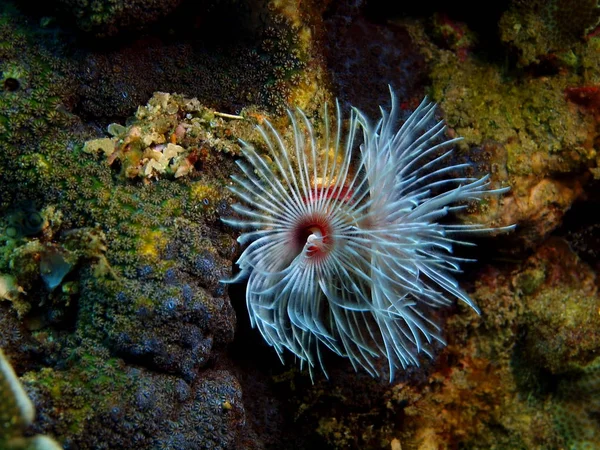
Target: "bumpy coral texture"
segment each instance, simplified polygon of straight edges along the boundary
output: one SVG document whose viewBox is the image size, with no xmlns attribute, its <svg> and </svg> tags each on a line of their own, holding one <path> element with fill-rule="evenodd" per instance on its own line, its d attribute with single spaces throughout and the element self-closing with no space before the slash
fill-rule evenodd
<svg viewBox="0 0 600 450">
<path fill-rule="evenodd" d="M 476 310 L 475 305 L 453 277 L 462 259 L 452 256 L 452 245 L 459 243 L 458 233 L 488 231 L 481 225 L 452 225 L 438 223 L 440 218 L 488 194 L 499 194 L 506 189 L 491 189 L 487 176 L 479 179 L 467 177 L 463 173 L 468 164 L 453 164 L 451 145 L 459 139 L 444 140 L 444 123 L 434 121 L 435 105 L 425 100 L 398 130 L 398 104 L 392 91 L 392 108 L 373 126 L 359 110 L 352 109 L 347 133 L 343 131 L 341 111 L 337 104 L 335 122 L 330 124 L 325 106 L 323 133 L 317 133 L 303 111 L 288 112 L 294 134 L 290 146 L 267 120 L 260 130 L 269 153 L 265 155 L 246 143 L 242 151 L 250 165 L 240 162 L 244 177 L 234 177 L 237 186 L 230 188 L 245 205 L 239 204 L 233 207 L 244 219 L 227 219 L 231 225 L 251 229 L 240 236 L 239 242 L 248 245 L 238 260 L 241 272 L 237 279 L 249 276 L 246 299 L 251 321 L 280 356 L 287 348 L 312 370 L 323 366 L 322 347 L 349 358 L 356 371 L 360 366 L 373 376 L 381 376 L 386 364 L 391 381 L 396 369 L 418 364 L 418 353 L 423 352 L 431 357 L 433 340 L 443 343 L 440 327 L 432 320 L 432 309 L 450 304 L 455 296 Z M 358 153 L 355 145 L 362 130 L 363 140 Z"/>
</svg>

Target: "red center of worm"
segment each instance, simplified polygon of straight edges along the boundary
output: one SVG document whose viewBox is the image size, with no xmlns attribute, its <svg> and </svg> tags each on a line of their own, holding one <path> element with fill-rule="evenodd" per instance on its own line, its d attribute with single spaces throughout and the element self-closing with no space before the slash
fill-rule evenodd
<svg viewBox="0 0 600 450">
<path fill-rule="evenodd" d="M 304 218 L 298 222 L 294 228 L 293 235 L 293 239 L 296 251 L 300 252 L 308 242 L 307 256 L 311 258 L 317 258 L 324 257 L 328 252 L 332 243 L 331 228 L 327 217 L 320 214 L 314 214 Z"/>
<path fill-rule="evenodd" d="M 332 247 L 333 243 L 332 230 L 329 217 L 325 211 L 321 213 L 314 213 L 305 217 L 298 221 L 293 231 L 293 240 L 296 252 L 300 252 L 308 242 L 307 255 L 310 258 L 321 258 L 325 257 Z M 318 192 L 313 200 L 314 203 L 322 196 L 327 199 L 334 198 L 343 203 L 350 203 L 352 200 L 352 192 L 344 186 L 340 188 L 331 187 L 323 188 L 319 188 Z M 302 200 L 307 204 L 311 203 L 311 199 L 306 197 Z"/>
</svg>

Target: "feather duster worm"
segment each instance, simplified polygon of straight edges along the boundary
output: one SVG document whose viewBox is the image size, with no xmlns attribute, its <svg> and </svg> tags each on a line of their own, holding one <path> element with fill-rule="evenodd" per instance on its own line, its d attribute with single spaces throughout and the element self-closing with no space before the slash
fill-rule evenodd
<svg viewBox="0 0 600 450">
<path fill-rule="evenodd" d="M 247 246 L 237 261 L 241 272 L 232 282 L 248 277 L 246 300 L 252 326 L 257 327 L 268 344 L 274 347 L 281 359 L 286 348 L 312 371 L 316 366 L 325 371 L 321 352 L 325 348 L 349 359 L 356 371 L 360 366 L 373 376 L 381 376 L 382 360 L 391 381 L 396 369 L 418 364 L 418 353 L 431 354 L 431 341 L 443 342 L 439 328 L 430 318 L 432 308 L 447 305 L 456 297 L 477 311 L 476 306 L 453 278 L 463 260 L 452 255 L 452 245 L 469 243 L 458 240 L 458 235 L 491 230 L 479 225 L 449 225 L 438 221 L 451 211 L 465 208 L 463 202 L 505 192 L 509 188 L 491 189 L 488 177 L 472 178 L 461 175 L 468 164 L 451 163 L 452 146 L 458 139 L 444 139 L 445 125 L 434 120 L 435 105 L 425 99 L 400 128 L 396 127 L 398 108 L 394 93 L 390 88 L 393 107 L 373 126 L 360 111 L 352 109 L 345 133 L 340 108 L 336 103 L 335 123 L 331 123 L 325 105 L 323 131 L 319 137 L 302 110 L 287 111 L 294 134 L 290 147 L 268 121 L 258 127 L 269 155 L 263 157 L 252 145 L 242 142 L 245 161 L 237 161 L 244 176 L 232 176 L 236 184 L 230 188 L 242 203 L 232 206 L 244 219 L 223 219 L 227 224 L 247 230 L 237 240 Z M 357 137 L 362 134 L 362 144 L 357 148 Z"/>
</svg>

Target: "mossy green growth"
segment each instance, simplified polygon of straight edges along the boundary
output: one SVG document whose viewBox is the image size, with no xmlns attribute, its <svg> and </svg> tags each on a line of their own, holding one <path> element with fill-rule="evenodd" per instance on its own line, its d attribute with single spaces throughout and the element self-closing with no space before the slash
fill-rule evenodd
<svg viewBox="0 0 600 450">
<path fill-rule="evenodd" d="M 581 44 L 577 46 L 578 64 L 577 68 L 581 73 L 582 80 L 580 84 L 590 86 L 595 86 L 600 84 L 600 35 L 589 37 L 585 44 Z"/>
<path fill-rule="evenodd" d="M 588 364 L 561 375 L 558 382 L 558 389 L 554 410 L 555 423 L 563 438 L 567 449 L 594 449 L 600 447 L 600 432 L 598 428 L 597 417 L 600 412 L 600 358 L 596 358 Z"/>
<path fill-rule="evenodd" d="M 598 328 L 600 321 L 598 314 L 600 307 L 600 302 L 595 294 L 583 292 L 575 287 L 558 286 L 552 289 L 546 289 L 531 297 L 527 302 L 527 315 L 530 320 L 530 334 L 527 340 L 531 358 L 538 361 L 542 366 L 555 373 L 564 370 L 577 363 L 584 361 L 600 347 L 600 335 Z"/>
<path fill-rule="evenodd" d="M 110 358 L 104 349 L 97 347 L 84 349 L 80 347 L 68 358 L 69 366 L 66 370 L 56 370 L 49 368 L 44 368 L 38 371 L 24 374 L 23 379 L 24 383 L 34 388 L 43 395 L 51 399 L 53 407 L 61 410 L 62 422 L 59 427 L 73 435 L 81 434 L 87 425 L 87 421 L 96 415 L 98 411 L 104 411 L 119 403 L 122 395 L 133 383 L 123 370 L 125 365 L 120 359 Z"/>
<path fill-rule="evenodd" d="M 539 62 L 545 58 L 549 58 L 551 53 L 566 50 L 575 44 L 598 25 L 600 17 L 600 8 L 596 0 L 530 0 L 526 1 L 514 1 L 511 6 L 502 16 L 499 22 L 500 39 L 517 51 L 519 65 L 525 66 Z"/>
<path fill-rule="evenodd" d="M 432 69 L 432 97 L 439 103 L 447 122 L 464 140 L 460 146 L 480 146 L 490 141 L 504 145 L 507 151 L 507 167 L 510 175 L 545 175 L 549 173 L 569 173 L 583 165 L 590 165 L 595 157 L 595 151 L 589 137 L 596 134 L 596 123 L 594 117 L 584 113 L 565 100 L 564 89 L 579 82 L 576 75 L 560 74 L 552 77 L 522 78 L 512 78 L 504 73 L 501 67 L 471 59 L 461 62 L 453 54 L 443 53 Z"/>
<path fill-rule="evenodd" d="M 513 281 L 523 304 L 523 322 L 527 330 L 523 343 L 525 354 L 532 365 L 554 374 L 564 373 L 589 363 L 594 357 L 600 347 L 600 301 L 595 284 L 595 273 L 573 253 L 566 243 L 558 239 L 551 239 L 536 258 L 531 258 L 527 268 Z"/>
<path fill-rule="evenodd" d="M 515 288 L 519 291 L 526 295 L 530 295 L 534 293 L 543 283 L 546 279 L 546 275 L 545 271 L 543 267 L 530 268 L 532 269 L 525 270 L 518 275 L 515 280 Z"/>
</svg>

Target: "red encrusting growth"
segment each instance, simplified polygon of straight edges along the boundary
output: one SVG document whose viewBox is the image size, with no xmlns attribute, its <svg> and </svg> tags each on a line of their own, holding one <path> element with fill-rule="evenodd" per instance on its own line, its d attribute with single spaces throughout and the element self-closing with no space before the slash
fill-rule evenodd
<svg viewBox="0 0 600 450">
<path fill-rule="evenodd" d="M 590 86 L 573 87 L 569 87 L 565 89 L 566 98 L 570 101 L 587 109 L 594 114 L 600 113 L 600 86 L 588 85 Z"/>
</svg>

